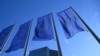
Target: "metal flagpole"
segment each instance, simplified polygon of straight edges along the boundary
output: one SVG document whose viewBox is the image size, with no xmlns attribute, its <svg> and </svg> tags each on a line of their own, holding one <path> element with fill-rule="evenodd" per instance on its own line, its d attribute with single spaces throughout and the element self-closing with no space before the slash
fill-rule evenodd
<svg viewBox="0 0 100 56">
<path fill-rule="evenodd" d="M 59 40 L 58 37 L 57 31 L 56 28 L 54 21 L 53 14 L 51 13 L 53 24 L 54 32 L 57 43 L 58 49 L 58 56 L 62 56 L 62 53 Z"/>
<path fill-rule="evenodd" d="M 92 34 L 99 44 L 100 44 L 100 39 L 92 30 L 84 21 L 76 12 L 72 7 L 70 7 L 75 13 L 79 18 L 83 24 L 84 24 L 91 34 Z"/>
<path fill-rule="evenodd" d="M 32 26 L 33 19 L 32 19 L 30 27 L 28 34 L 26 41 L 26 43 L 24 49 L 24 56 L 26 56 L 27 49 L 29 40 L 31 28 Z"/>
<path fill-rule="evenodd" d="M 1 52 L 7 42 L 10 35 L 15 25 L 14 23 L 14 25 L 10 32 L 7 36 L 7 37 L 4 42 L 1 48 L 0 47 L 0 52 Z"/>
</svg>

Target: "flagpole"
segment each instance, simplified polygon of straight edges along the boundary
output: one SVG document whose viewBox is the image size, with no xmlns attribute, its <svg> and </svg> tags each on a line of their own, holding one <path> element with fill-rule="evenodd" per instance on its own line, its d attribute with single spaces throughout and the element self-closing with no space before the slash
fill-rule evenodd
<svg viewBox="0 0 100 56">
<path fill-rule="evenodd" d="M 92 34 L 99 44 L 100 44 L 100 39 L 92 30 L 84 21 L 76 12 L 72 7 L 70 7 L 75 13 L 79 18 L 83 24 L 84 24 L 91 34 Z"/>
<path fill-rule="evenodd" d="M 7 36 L 7 37 L 4 42 L 0 50 L 0 53 L 2 51 L 4 47 L 7 42 L 10 35 L 15 25 L 14 23 L 14 25 L 10 32 Z"/>
<path fill-rule="evenodd" d="M 27 38 L 26 43 L 24 49 L 24 55 L 22 56 L 26 56 L 27 49 L 29 40 L 31 28 L 32 27 L 32 23 L 33 19 L 32 19 L 30 27 Z"/>
<path fill-rule="evenodd" d="M 57 31 L 56 28 L 54 21 L 53 14 L 51 13 L 53 23 L 53 27 L 55 36 L 57 42 L 58 52 L 58 56 L 62 56 L 62 53 L 59 40 L 58 37 Z"/>
</svg>

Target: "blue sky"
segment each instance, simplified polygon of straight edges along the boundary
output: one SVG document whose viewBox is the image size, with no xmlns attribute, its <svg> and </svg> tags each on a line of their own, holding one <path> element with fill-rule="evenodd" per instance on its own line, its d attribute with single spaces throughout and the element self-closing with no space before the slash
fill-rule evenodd
<svg viewBox="0 0 100 56">
<path fill-rule="evenodd" d="M 54 18 L 56 25 L 57 30 L 59 38 L 62 51 L 63 55 L 64 56 L 100 56 L 100 44 L 97 43 L 97 42 L 89 32 L 85 31 L 79 33 L 75 35 L 70 39 L 66 39 L 66 38 L 60 23 L 59 24 L 58 18 L 56 14 L 57 13 L 60 11 L 65 9 L 71 6 L 72 6 L 83 19 L 95 33 L 99 36 L 100 36 L 100 24 L 99 20 L 100 21 L 99 17 L 100 15 L 100 11 L 99 11 L 100 9 L 99 4 L 100 6 L 99 0 L 0 0 L 0 31 L 4 28 L 15 23 L 16 25 L 13 30 L 13 31 L 10 36 L 10 37 L 7 42 L 3 50 L 0 54 L 0 56 L 23 56 L 23 53 L 24 49 L 20 49 L 16 51 L 9 53 L 5 53 L 4 51 L 8 49 L 12 40 L 18 29 L 20 25 L 24 23 L 33 18 L 33 22 L 32 29 L 30 37 L 29 46 L 28 45 L 27 56 L 29 52 L 29 51 L 39 48 L 47 46 L 51 49 L 53 49 L 57 50 L 56 40 L 55 42 L 55 40 L 45 41 L 33 41 L 31 40 L 34 34 L 34 29 L 36 25 L 37 19 L 39 17 L 51 12 L 53 12 Z"/>
</svg>

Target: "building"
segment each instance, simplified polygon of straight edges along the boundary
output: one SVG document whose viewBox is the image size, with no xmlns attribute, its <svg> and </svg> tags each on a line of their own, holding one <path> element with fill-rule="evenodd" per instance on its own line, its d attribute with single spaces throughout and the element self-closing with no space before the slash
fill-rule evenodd
<svg viewBox="0 0 100 56">
<path fill-rule="evenodd" d="M 56 50 L 51 50 L 47 47 L 42 47 L 44 48 L 40 48 L 35 50 L 30 51 L 29 56 L 58 56 L 58 51 Z"/>
</svg>

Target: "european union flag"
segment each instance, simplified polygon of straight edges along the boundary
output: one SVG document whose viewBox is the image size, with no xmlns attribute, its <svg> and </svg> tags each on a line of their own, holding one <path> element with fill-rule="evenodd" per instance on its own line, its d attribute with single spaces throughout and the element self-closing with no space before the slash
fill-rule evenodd
<svg viewBox="0 0 100 56">
<path fill-rule="evenodd" d="M 12 29 L 13 29 L 14 25 L 10 25 L 12 26 L 9 26 L 4 29 L 0 32 L 0 50 L 4 44 L 5 40 L 6 42 L 10 34 Z"/>
<path fill-rule="evenodd" d="M 53 30 L 52 23 L 52 14 L 50 13 L 48 14 L 43 16 L 39 18 L 38 17 L 37 24 L 35 29 L 35 33 L 33 37 L 33 40 L 50 40 L 54 38 Z"/>
<path fill-rule="evenodd" d="M 65 34 L 68 39 L 77 33 L 82 31 L 86 30 L 86 29 L 82 23 L 79 19 L 79 18 L 71 8 L 67 8 L 69 9 L 66 9 L 58 13 L 57 14 L 59 18 L 60 22 L 61 23 L 64 30 Z"/>
<path fill-rule="evenodd" d="M 14 37 L 11 44 L 9 48 L 6 52 L 8 52 L 15 51 L 19 49 L 24 48 L 27 38 L 28 38 L 31 26 L 32 21 L 31 23 L 32 20 L 29 21 L 21 25 L 18 31 Z"/>
</svg>

